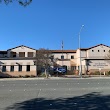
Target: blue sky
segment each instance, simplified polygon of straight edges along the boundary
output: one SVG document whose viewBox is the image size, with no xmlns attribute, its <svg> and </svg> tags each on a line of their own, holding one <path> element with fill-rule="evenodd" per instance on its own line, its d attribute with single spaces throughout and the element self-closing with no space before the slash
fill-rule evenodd
<svg viewBox="0 0 110 110">
<path fill-rule="evenodd" d="M 90 47 L 101 43 L 110 46 L 110 0 L 33 0 L 33 1 L 29 6 L 25 7 L 23 7 L 19 5 L 15 2 L 12 4 L 6 5 L 2 3 L 0 5 L 0 41 L 1 39 L 0 46 L 0 50 L 4 50 L 15 47 L 16 46 L 23 45 L 21 44 L 37 49 L 41 48 L 56 49 L 61 49 L 61 43 L 63 39 L 64 45 L 64 49 L 74 49 L 78 48 L 78 34 L 81 27 L 81 25 L 85 25 L 81 33 L 81 47 L 86 48 L 86 47 Z"/>
</svg>

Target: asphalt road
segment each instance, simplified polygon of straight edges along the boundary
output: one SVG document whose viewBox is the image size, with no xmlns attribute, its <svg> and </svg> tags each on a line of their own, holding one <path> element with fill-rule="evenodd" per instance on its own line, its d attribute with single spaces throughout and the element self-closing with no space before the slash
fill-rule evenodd
<svg viewBox="0 0 110 110">
<path fill-rule="evenodd" d="M 36 80 L 38 79 L 32 80 L 11 80 L 3 80 L 5 81 L 0 80 L 0 110 L 86 110 L 84 109 L 91 110 L 110 110 L 110 79 L 96 78 L 98 79 L 77 79 L 72 78 L 68 79 L 52 79 Z"/>
</svg>

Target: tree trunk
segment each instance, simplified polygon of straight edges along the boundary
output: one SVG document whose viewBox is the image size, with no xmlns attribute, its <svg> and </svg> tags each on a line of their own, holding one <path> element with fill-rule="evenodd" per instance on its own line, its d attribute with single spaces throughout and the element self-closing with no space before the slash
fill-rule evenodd
<svg viewBox="0 0 110 110">
<path fill-rule="evenodd" d="M 46 78 L 48 78 L 47 71 L 45 68 L 45 74 Z"/>
</svg>

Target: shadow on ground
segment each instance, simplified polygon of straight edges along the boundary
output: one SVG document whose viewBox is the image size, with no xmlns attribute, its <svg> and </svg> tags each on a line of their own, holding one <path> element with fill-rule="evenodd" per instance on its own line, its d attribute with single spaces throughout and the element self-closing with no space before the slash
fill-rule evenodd
<svg viewBox="0 0 110 110">
<path fill-rule="evenodd" d="M 104 96 L 97 92 L 91 92 L 93 93 L 82 95 L 83 96 L 79 96 L 71 98 L 65 98 L 51 99 L 41 98 L 37 98 L 30 100 L 25 101 L 20 103 L 17 103 L 5 109 L 6 110 L 110 110 L 110 96 L 108 95 L 109 96 Z"/>
</svg>

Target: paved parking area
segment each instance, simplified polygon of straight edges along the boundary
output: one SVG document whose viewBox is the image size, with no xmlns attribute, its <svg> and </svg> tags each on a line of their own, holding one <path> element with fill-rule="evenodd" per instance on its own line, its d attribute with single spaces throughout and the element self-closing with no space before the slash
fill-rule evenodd
<svg viewBox="0 0 110 110">
<path fill-rule="evenodd" d="M 86 110 L 84 109 L 91 110 L 109 110 L 110 108 L 110 79 L 97 78 L 95 79 L 77 79 L 72 78 L 68 79 L 53 79 L 25 80 L 0 80 L 0 110 Z"/>
</svg>

